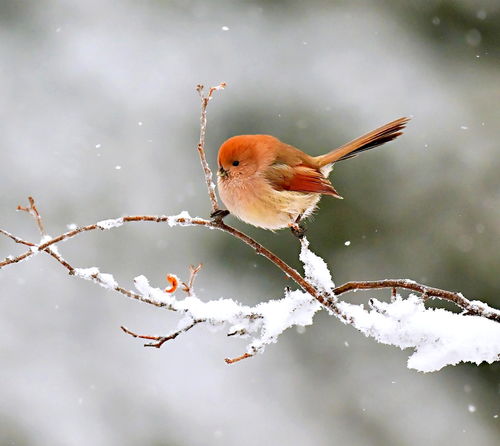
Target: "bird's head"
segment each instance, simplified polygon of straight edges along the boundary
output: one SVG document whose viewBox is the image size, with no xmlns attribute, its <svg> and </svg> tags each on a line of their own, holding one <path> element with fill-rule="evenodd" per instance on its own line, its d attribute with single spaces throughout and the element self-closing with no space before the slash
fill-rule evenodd
<svg viewBox="0 0 500 446">
<path fill-rule="evenodd" d="M 264 167 L 268 163 L 268 159 L 271 154 L 270 150 L 271 144 L 277 139 L 268 135 L 239 135 L 226 140 L 221 146 L 218 153 L 218 177 L 223 181 L 248 178 Z"/>
</svg>

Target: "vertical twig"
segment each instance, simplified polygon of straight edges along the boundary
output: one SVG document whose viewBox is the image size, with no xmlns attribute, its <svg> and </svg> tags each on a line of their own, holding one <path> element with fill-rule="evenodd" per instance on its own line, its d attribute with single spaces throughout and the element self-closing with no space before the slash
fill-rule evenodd
<svg viewBox="0 0 500 446">
<path fill-rule="evenodd" d="M 217 86 L 211 88 L 206 96 L 203 92 L 204 86 L 199 84 L 196 88 L 200 96 L 201 100 L 200 134 L 199 142 L 197 148 L 204 173 L 208 191 L 208 193 L 212 208 L 212 214 L 220 210 L 215 192 L 215 185 L 212 178 L 213 178 L 212 173 L 205 156 L 205 144 L 207 121 L 207 106 L 214 92 L 225 88 L 226 84 L 223 82 Z"/>
<path fill-rule="evenodd" d="M 33 216 L 35 220 L 41 234 L 43 236 L 47 235 L 45 230 L 41 216 L 39 213 L 34 201 L 33 197 L 29 196 L 28 198 L 30 205 L 29 207 L 24 207 L 20 205 L 17 208 L 18 211 L 23 211 L 28 213 Z"/>
<path fill-rule="evenodd" d="M 199 264 L 198 266 L 190 265 L 189 269 L 190 271 L 190 276 L 188 282 L 182 282 L 183 288 L 182 288 L 187 294 L 191 296 L 193 293 L 193 288 L 195 279 L 198 273 L 201 269 L 203 265 Z"/>
</svg>

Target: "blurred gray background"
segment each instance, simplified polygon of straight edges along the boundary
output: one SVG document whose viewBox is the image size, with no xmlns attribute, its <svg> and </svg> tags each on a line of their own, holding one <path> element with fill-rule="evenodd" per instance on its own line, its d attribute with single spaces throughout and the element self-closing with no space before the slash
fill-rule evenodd
<svg viewBox="0 0 500 446">
<path fill-rule="evenodd" d="M 217 147 L 228 137 L 239 133 L 270 133 L 312 154 L 320 154 L 399 116 L 414 116 L 403 138 L 336 167 L 333 183 L 346 200 L 322 199 L 321 210 L 308 224 L 312 248 L 331 264 L 335 281 L 407 277 L 499 305 L 500 165 L 498 154 L 500 103 L 500 4 L 496 1 L 189 1 L 12 1 L 0 1 L 0 226 L 33 241 L 39 237 L 31 218 L 14 210 L 33 194 L 52 235 L 64 232 L 70 223 L 81 225 L 127 214 L 173 214 L 183 210 L 206 217 L 210 209 L 195 148 L 199 129 L 199 101 L 194 89 L 196 84 L 214 85 L 224 80 L 229 85 L 210 105 L 207 147 L 210 164 L 215 165 Z M 347 445 L 498 444 L 500 429 L 500 366 L 460 364 L 429 375 L 406 369 L 407 353 L 379 344 L 321 312 L 303 334 L 291 329 L 263 355 L 229 367 L 222 358 L 243 353 L 246 343 L 199 327 L 158 350 L 147 349 L 118 329 L 121 324 L 143 333 L 166 333 L 176 325 L 176 317 L 68 276 L 50 257 L 41 255 L 31 261 L 0 271 L 0 444 L 24 445 L 305 445 Z M 279 296 L 289 283 L 278 270 L 237 241 L 219 232 L 138 223 L 111 231 L 85 234 L 60 246 L 61 252 L 77 267 L 99 266 L 129 288 L 135 275 L 145 274 L 155 286 L 163 286 L 166 271 L 186 278 L 188 264 L 204 262 L 196 287 L 201 299 L 232 297 L 248 304 Z M 252 228 L 228 218 L 297 266 L 298 245 L 288 231 L 272 233 Z M 1 238 L 0 257 L 21 252 L 21 248 Z M 354 302 L 366 302 L 370 293 L 346 297 Z"/>
</svg>

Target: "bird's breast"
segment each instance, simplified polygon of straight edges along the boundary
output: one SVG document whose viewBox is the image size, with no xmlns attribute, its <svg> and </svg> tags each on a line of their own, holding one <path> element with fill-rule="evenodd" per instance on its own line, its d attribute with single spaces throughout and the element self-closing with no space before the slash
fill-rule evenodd
<svg viewBox="0 0 500 446">
<path fill-rule="evenodd" d="M 236 178 L 219 178 L 218 182 L 220 197 L 227 208 L 233 215 L 250 224 L 267 229 L 278 229 L 286 227 L 296 219 L 299 214 L 311 214 L 321 195 L 288 191 L 279 191 L 274 189 L 267 180 L 258 174 L 244 180 Z"/>
</svg>

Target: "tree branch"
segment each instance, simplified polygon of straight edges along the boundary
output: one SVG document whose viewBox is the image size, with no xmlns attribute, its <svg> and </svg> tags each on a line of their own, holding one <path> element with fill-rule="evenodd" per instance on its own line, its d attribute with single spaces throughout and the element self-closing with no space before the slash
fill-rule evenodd
<svg viewBox="0 0 500 446">
<path fill-rule="evenodd" d="M 252 333 L 260 333 L 244 354 L 224 361 L 231 364 L 252 356 L 263 350 L 264 346 L 275 341 L 281 332 L 290 326 L 311 324 L 314 313 L 322 306 L 342 320 L 368 335 L 376 337 L 379 341 L 401 346 L 409 344 L 406 337 L 404 341 L 395 341 L 386 334 L 374 335 L 372 328 L 362 320 L 366 315 L 360 307 L 353 311 L 352 305 L 339 301 L 338 296 L 351 291 L 377 289 L 391 289 L 391 304 L 386 304 L 370 299 L 371 306 L 378 314 L 390 317 L 388 321 L 382 321 L 381 330 L 392 323 L 399 324 L 399 315 L 393 320 L 387 305 L 398 305 L 401 301 L 396 289 L 406 289 L 420 294 L 420 308 L 414 300 L 408 304 L 414 312 L 424 311 L 422 302 L 428 299 L 443 299 L 454 303 L 463 310 L 462 315 L 477 316 L 500 323 L 500 311 L 478 301 L 470 301 L 461 294 L 424 285 L 405 279 L 349 282 L 335 288 L 326 264 L 309 250 L 306 237 L 301 240 L 302 248 L 300 258 L 305 266 L 305 277 L 268 249 L 246 234 L 225 223 L 221 217 L 210 220 L 191 216 L 186 212 L 173 216 L 137 215 L 105 220 L 66 232 L 53 238 L 46 234 L 42 219 L 33 198 L 29 197 L 29 207 L 18 206 L 18 210 L 25 211 L 34 217 L 42 238 L 38 244 L 24 240 L 0 228 L 0 233 L 17 243 L 28 246 L 29 250 L 17 256 L 10 256 L 0 262 L 0 268 L 29 259 L 39 252 L 45 252 L 57 261 L 74 276 L 85 279 L 139 301 L 169 310 L 185 313 L 187 319 L 179 329 L 166 336 L 140 335 L 122 326 L 124 332 L 134 337 L 155 341 L 144 345 L 159 348 L 167 341 L 171 340 L 202 322 L 217 326 L 230 324 L 228 336 L 246 336 Z M 101 273 L 96 267 L 84 269 L 74 267 L 62 257 L 57 248 L 57 244 L 89 231 L 113 229 L 131 222 L 146 222 L 165 223 L 171 226 L 196 226 L 223 231 L 248 245 L 258 254 L 264 256 L 295 282 L 304 292 L 287 292 L 284 299 L 262 303 L 255 307 L 248 307 L 229 300 L 202 302 L 196 297 L 193 287 L 195 278 L 202 265 L 190 268 L 190 277 L 187 282 L 180 282 L 188 297 L 182 301 L 173 296 L 178 287 L 179 281 L 173 274 L 166 277 L 171 286 L 165 290 L 150 287 L 145 276 L 135 277 L 134 282 L 139 293 L 121 287 L 110 274 Z M 205 94 L 201 85 L 196 87 L 201 99 L 200 139 L 197 147 L 206 182 L 212 213 L 220 211 L 210 168 L 205 157 L 205 146 L 207 119 L 207 106 L 214 92 L 224 88 L 226 84 L 222 83 Z M 277 306 L 286 314 L 280 316 L 282 325 L 277 329 L 273 317 Z"/>
<path fill-rule="evenodd" d="M 208 94 L 203 93 L 204 88 L 201 84 L 197 86 L 197 90 L 200 96 L 201 100 L 200 134 L 199 142 L 197 147 L 205 178 L 208 191 L 208 195 L 212 206 L 212 213 L 218 212 L 219 208 L 217 198 L 215 191 L 215 185 L 212 178 L 212 173 L 205 156 L 205 141 L 207 122 L 207 110 L 208 104 L 212 97 L 215 91 L 224 89 L 226 87 L 226 83 L 222 82 L 218 86 L 210 88 Z"/>
<path fill-rule="evenodd" d="M 500 311 L 491 307 L 484 303 L 479 301 L 471 301 L 464 297 L 462 294 L 424 285 L 408 279 L 387 279 L 375 281 L 352 281 L 335 288 L 332 293 L 336 296 L 339 296 L 350 291 L 378 289 L 392 289 L 391 297 L 395 297 L 397 288 L 413 291 L 420 293 L 424 300 L 435 298 L 452 302 L 465 311 L 466 315 L 472 315 L 484 317 L 495 321 L 500 322 Z"/>
<path fill-rule="evenodd" d="M 123 326 L 119 326 L 124 332 L 130 335 L 135 338 L 151 340 L 158 342 L 146 343 L 145 342 L 144 347 L 151 347 L 160 348 L 166 342 L 174 339 L 179 335 L 188 331 L 196 325 L 206 321 L 201 319 L 197 320 L 167 336 L 158 336 L 144 335 L 140 335 L 134 332 Z"/>
</svg>

